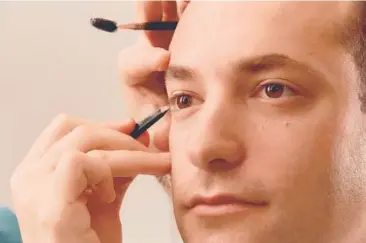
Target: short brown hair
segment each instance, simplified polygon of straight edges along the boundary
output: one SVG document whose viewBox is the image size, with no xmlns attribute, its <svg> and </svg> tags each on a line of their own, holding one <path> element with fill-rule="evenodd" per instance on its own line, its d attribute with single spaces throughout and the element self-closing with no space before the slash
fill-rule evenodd
<svg viewBox="0 0 366 243">
<path fill-rule="evenodd" d="M 356 66 L 358 70 L 360 81 L 360 88 L 359 99 L 361 103 L 361 111 L 366 113 L 366 2 L 362 1 L 357 2 L 352 2 L 352 10 L 348 18 L 347 17 L 347 22 L 344 26 L 342 35 L 344 39 L 342 40 L 346 45 L 347 50 L 349 50 L 354 59 Z"/>
</svg>

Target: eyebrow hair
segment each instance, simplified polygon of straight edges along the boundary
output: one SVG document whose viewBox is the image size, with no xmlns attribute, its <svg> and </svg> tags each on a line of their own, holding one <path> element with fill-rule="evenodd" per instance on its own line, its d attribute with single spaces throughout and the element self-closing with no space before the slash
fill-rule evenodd
<svg viewBox="0 0 366 243">
<path fill-rule="evenodd" d="M 175 65 L 170 65 L 167 70 L 165 74 L 165 78 L 166 80 L 168 79 L 187 80 L 191 80 L 196 78 L 197 77 L 197 73 L 192 69 L 188 67 Z"/>
<path fill-rule="evenodd" d="M 245 73 L 254 74 L 271 71 L 277 69 L 287 66 L 297 67 L 297 68 L 305 70 L 306 72 L 315 76 L 322 79 L 327 79 L 324 74 L 314 68 L 310 65 L 304 62 L 298 61 L 286 55 L 277 53 L 270 54 L 262 55 L 242 60 L 234 64 L 234 73 Z"/>
<path fill-rule="evenodd" d="M 287 56 L 282 54 L 266 54 L 268 55 L 263 55 L 250 58 L 251 59 L 242 60 L 234 64 L 234 70 L 238 72 L 256 73 L 258 72 L 265 71 L 273 69 L 282 67 L 288 65 L 295 65 L 299 66 L 299 65 L 303 66 L 303 65 Z"/>
<path fill-rule="evenodd" d="M 285 66 L 296 66 L 306 70 L 310 73 L 320 76 L 322 76 L 321 74 L 310 66 L 306 64 L 293 59 L 286 55 L 275 53 L 271 53 L 273 54 L 269 54 L 252 57 L 248 59 L 244 59 L 234 62 L 232 66 L 233 73 L 242 73 L 255 74 L 276 69 L 281 68 Z M 167 68 L 165 79 L 190 80 L 197 79 L 198 74 L 194 69 L 184 66 L 172 65 Z"/>
</svg>

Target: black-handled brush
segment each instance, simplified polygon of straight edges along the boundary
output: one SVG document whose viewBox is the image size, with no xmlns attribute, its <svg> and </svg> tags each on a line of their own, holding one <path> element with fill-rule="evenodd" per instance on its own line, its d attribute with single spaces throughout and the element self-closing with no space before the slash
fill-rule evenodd
<svg viewBox="0 0 366 243">
<path fill-rule="evenodd" d="M 134 130 L 129 135 L 136 139 L 137 138 L 149 128 L 162 118 L 169 110 L 169 107 L 167 106 L 160 108 L 152 114 L 140 122 L 136 124 Z"/>
<path fill-rule="evenodd" d="M 109 32 L 115 32 L 119 29 L 141 30 L 158 30 L 162 31 L 175 30 L 178 23 L 179 22 L 171 21 L 165 21 L 167 22 L 162 21 L 148 22 L 139 23 L 119 24 L 116 22 L 111 20 L 100 18 L 92 18 L 90 21 L 91 23 L 95 28 Z"/>
</svg>

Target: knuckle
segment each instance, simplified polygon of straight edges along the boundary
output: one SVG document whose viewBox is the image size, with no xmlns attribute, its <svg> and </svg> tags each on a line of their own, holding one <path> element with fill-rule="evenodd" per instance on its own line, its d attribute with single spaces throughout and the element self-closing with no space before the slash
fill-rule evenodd
<svg viewBox="0 0 366 243">
<path fill-rule="evenodd" d="M 53 119 L 50 126 L 56 133 L 61 132 L 61 133 L 65 130 L 69 129 L 73 124 L 73 118 L 67 114 L 61 113 L 54 117 Z"/>
<path fill-rule="evenodd" d="M 79 151 L 71 151 L 64 153 L 62 157 L 63 158 L 62 160 L 63 162 L 68 164 L 74 167 L 82 163 L 83 159 L 83 153 Z"/>
<path fill-rule="evenodd" d="M 95 158 L 99 160 L 108 160 L 109 156 L 107 152 L 105 151 L 97 150 L 93 150 L 89 152 L 88 151 L 88 155 L 91 157 Z"/>
<path fill-rule="evenodd" d="M 71 117 L 69 115 L 62 113 L 58 114 L 55 118 L 54 117 L 51 123 L 55 125 L 55 127 L 58 127 L 68 125 L 70 123 Z"/>
<path fill-rule="evenodd" d="M 90 136 L 90 134 L 92 134 L 95 129 L 90 125 L 88 125 L 84 124 L 84 125 L 77 126 L 73 131 L 75 133 L 80 136 L 84 137 L 85 136 Z"/>
</svg>

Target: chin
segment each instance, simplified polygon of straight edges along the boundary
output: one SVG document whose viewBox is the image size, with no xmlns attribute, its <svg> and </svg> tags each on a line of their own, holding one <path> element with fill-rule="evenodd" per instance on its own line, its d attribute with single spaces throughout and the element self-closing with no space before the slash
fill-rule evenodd
<svg viewBox="0 0 366 243">
<path fill-rule="evenodd" d="M 176 211 L 175 210 L 176 215 L 177 225 L 182 237 L 184 243 L 288 243 L 288 241 L 283 241 L 284 238 L 279 239 L 275 232 L 277 229 L 281 229 L 279 221 L 272 216 L 268 210 L 259 210 L 248 215 L 241 215 L 240 213 L 233 215 L 205 216 L 197 216 L 192 212 Z"/>
<path fill-rule="evenodd" d="M 190 233 L 186 232 L 185 233 L 182 238 L 184 243 L 256 243 L 258 242 L 252 239 L 249 236 L 243 232 L 238 231 L 238 232 L 231 230 L 228 231 L 224 229 L 220 230 L 212 231 L 207 231 L 204 229 L 199 230 L 197 233 L 197 229 L 195 230 L 190 231 Z"/>
</svg>

